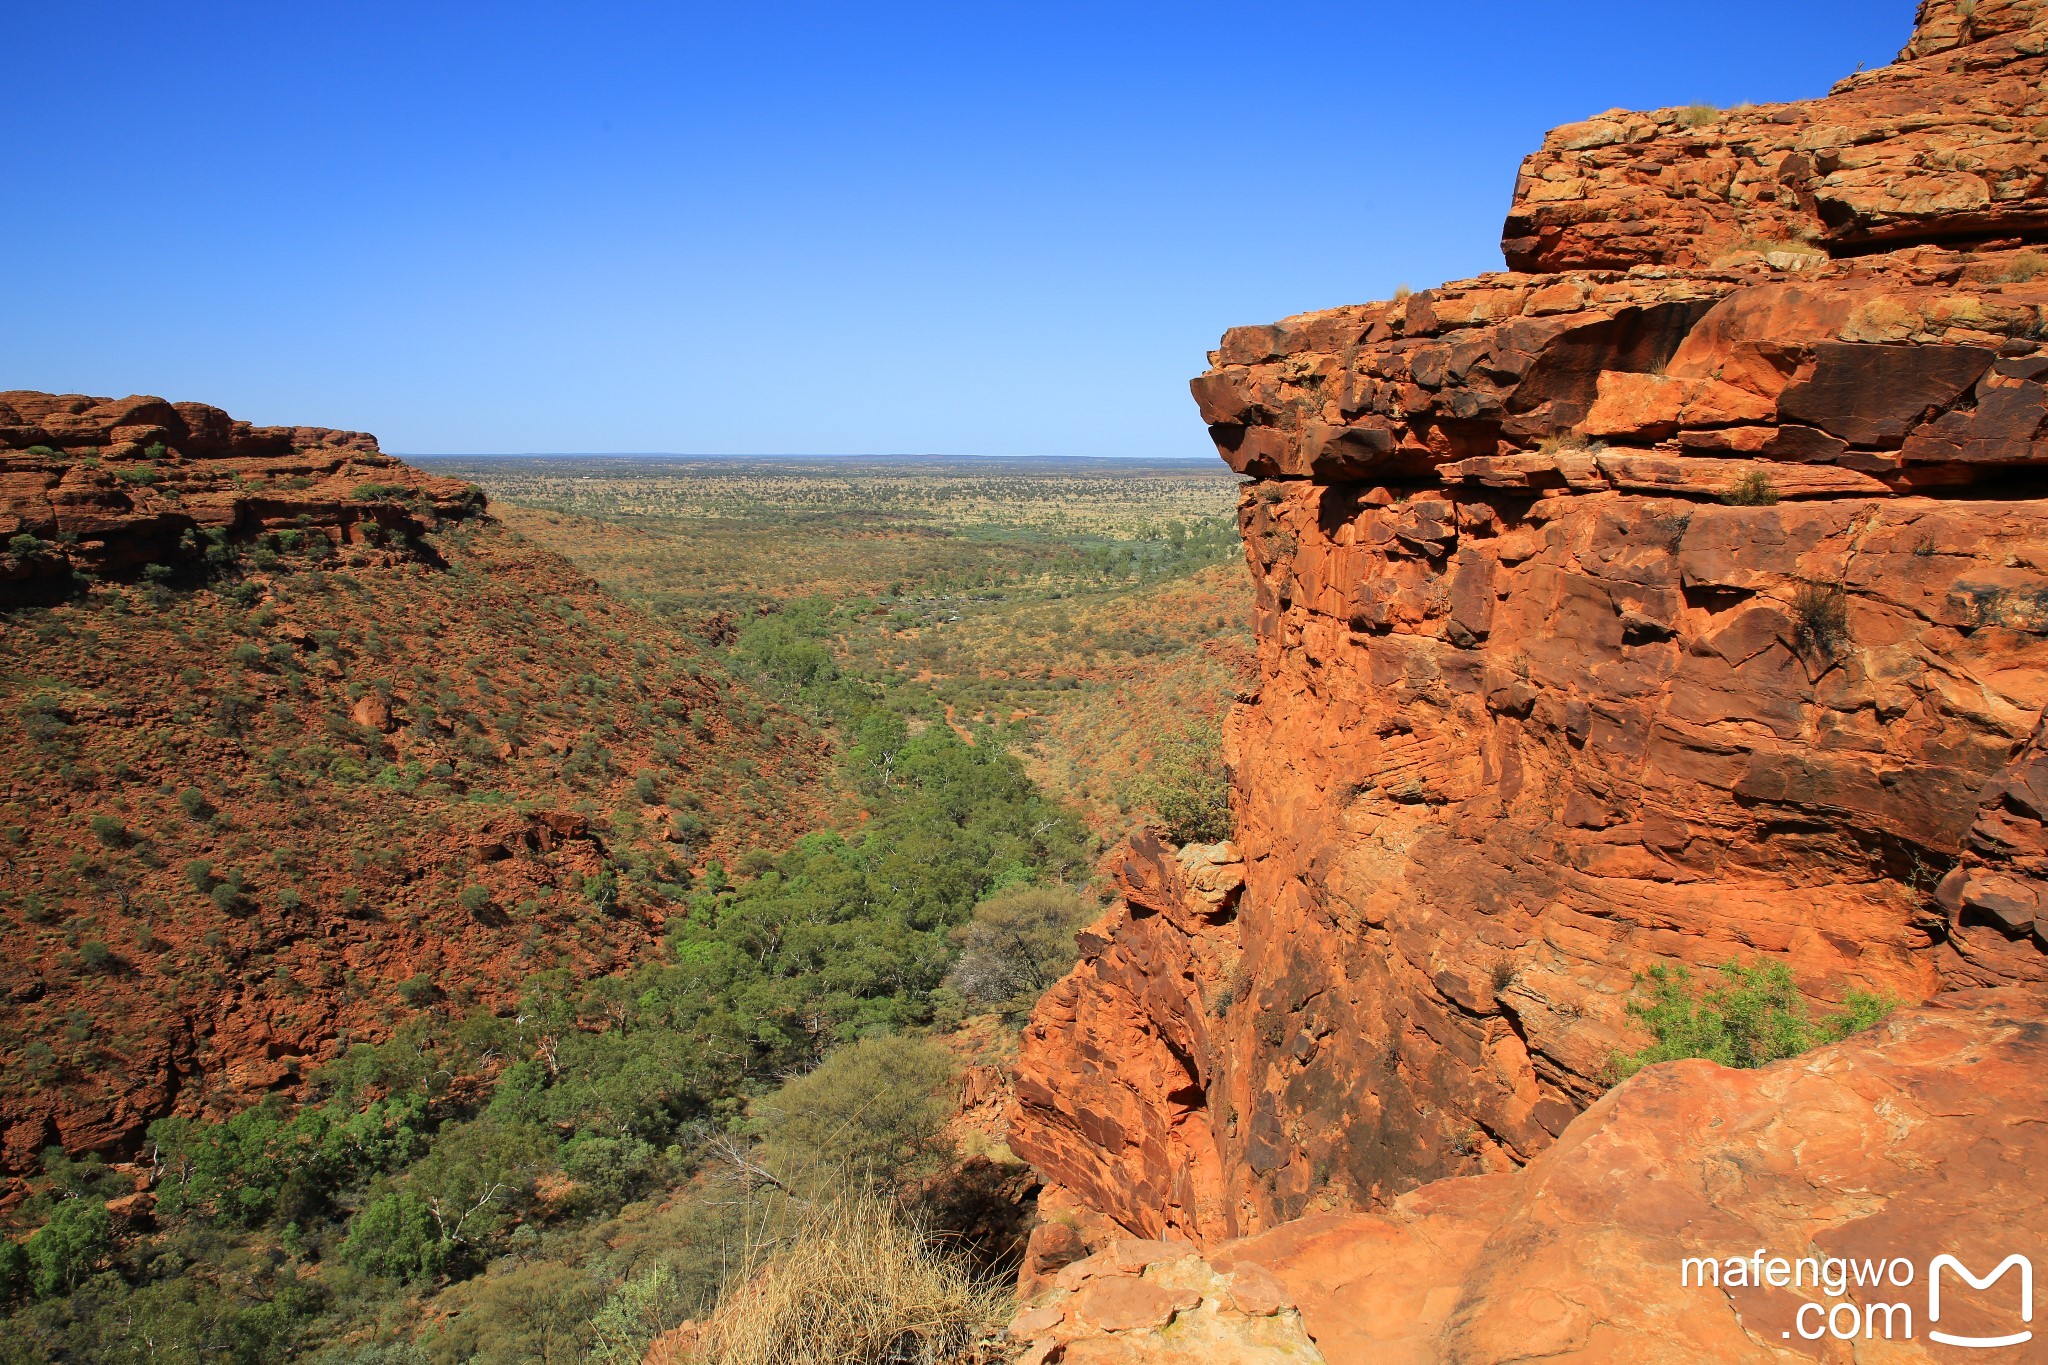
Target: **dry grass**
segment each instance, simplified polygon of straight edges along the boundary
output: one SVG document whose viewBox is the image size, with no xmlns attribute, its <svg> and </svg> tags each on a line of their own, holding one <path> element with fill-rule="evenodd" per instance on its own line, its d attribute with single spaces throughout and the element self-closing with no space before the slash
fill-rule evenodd
<svg viewBox="0 0 2048 1365">
<path fill-rule="evenodd" d="M 2016 283 L 2032 282 L 2048 273 L 2048 257 L 2039 252 L 2024 251 L 2014 255 L 1995 278 L 2001 282 Z"/>
<path fill-rule="evenodd" d="M 730 1289 L 704 1327 L 697 1350 L 704 1365 L 958 1365 L 1000 1356 L 993 1346 L 1013 1307 L 1008 1293 L 973 1276 L 934 1236 L 900 1217 L 883 1201 L 865 1196 L 802 1211 L 753 1272 Z"/>
<path fill-rule="evenodd" d="M 1607 448 L 1604 442 L 1591 439 L 1578 432 L 1563 432 L 1546 437 L 1538 444 L 1537 453 L 1546 456 L 1571 455 L 1592 455 L 1604 452 Z"/>
</svg>

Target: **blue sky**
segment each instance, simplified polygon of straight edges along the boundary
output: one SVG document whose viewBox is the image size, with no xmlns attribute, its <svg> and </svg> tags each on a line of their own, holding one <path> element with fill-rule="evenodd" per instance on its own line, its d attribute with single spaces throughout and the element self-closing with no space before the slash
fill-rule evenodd
<svg viewBox="0 0 2048 1365">
<path fill-rule="evenodd" d="M 254 420 L 367 428 L 394 451 L 922 452 L 1163 457 L 1209 450 L 1184 386 L 1222 329 L 1500 267 L 1497 239 L 1517 163 L 1548 127 L 1607 108 L 1815 97 L 1857 65 L 1887 62 L 1910 31 L 1912 0 L 1515 0 L 1511 3 L 955 4 L 115 4 L 80 1 L 0 11 L 0 45 L 13 56 L 0 97 L 4 294 L 0 386 L 208 400 Z"/>
</svg>

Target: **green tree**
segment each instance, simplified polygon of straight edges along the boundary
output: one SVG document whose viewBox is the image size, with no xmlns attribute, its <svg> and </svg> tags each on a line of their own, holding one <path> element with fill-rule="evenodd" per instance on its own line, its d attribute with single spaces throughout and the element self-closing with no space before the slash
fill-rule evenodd
<svg viewBox="0 0 2048 1365">
<path fill-rule="evenodd" d="M 353 1216 L 340 1249 L 343 1260 L 369 1273 L 409 1282 L 427 1281 L 441 1273 L 448 1261 L 449 1246 L 431 1208 L 421 1197 L 408 1189 L 383 1194 Z"/>
<path fill-rule="evenodd" d="M 0 1237 L 0 1306 L 29 1294 L 33 1284 L 31 1263 L 26 1248 L 10 1238 Z"/>
<path fill-rule="evenodd" d="M 591 905 L 601 913 L 610 914 L 616 909 L 619 895 L 617 876 L 613 869 L 608 866 L 583 878 L 581 885 L 582 892 Z"/>
<path fill-rule="evenodd" d="M 1175 843 L 1214 843 L 1232 836 L 1235 822 L 1229 804 L 1229 773 L 1222 759 L 1220 734 L 1214 726 L 1197 726 L 1160 743 L 1149 772 L 1134 785 L 1133 794 L 1138 804 L 1151 808 Z"/>
<path fill-rule="evenodd" d="M 86 1199 L 68 1199 L 59 1203 L 48 1221 L 28 1241 L 26 1250 L 32 1288 L 39 1298 L 68 1292 L 105 1263 L 112 1250 L 111 1218 L 104 1203 Z"/>
</svg>

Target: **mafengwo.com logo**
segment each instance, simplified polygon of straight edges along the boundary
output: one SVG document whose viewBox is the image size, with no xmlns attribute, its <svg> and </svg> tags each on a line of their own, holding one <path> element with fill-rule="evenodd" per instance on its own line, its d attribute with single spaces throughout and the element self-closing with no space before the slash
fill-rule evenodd
<svg viewBox="0 0 2048 1365">
<path fill-rule="evenodd" d="M 1680 1263 L 1683 1288 L 1786 1290 L 1802 1300 L 1781 1336 L 1811 1341 L 1921 1340 L 1958 1349 L 1995 1349 L 2020 1346 L 2033 1340 L 2033 1270 L 2030 1258 L 2014 1252 L 1993 1263 L 1981 1255 L 1982 1273 L 1946 1251 L 1923 1262 L 1911 1257 L 1855 1258 L 1769 1256 L 1761 1247 L 1747 1257 L 1687 1258 Z"/>
</svg>

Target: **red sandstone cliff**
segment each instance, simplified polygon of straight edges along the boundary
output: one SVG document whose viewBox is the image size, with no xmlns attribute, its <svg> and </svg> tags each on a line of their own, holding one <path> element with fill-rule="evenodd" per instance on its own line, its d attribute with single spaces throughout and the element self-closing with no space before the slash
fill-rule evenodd
<svg viewBox="0 0 2048 1365">
<path fill-rule="evenodd" d="M 1557 132 L 1524 167 L 1506 233 L 1511 272 L 1228 333 L 1192 389 L 1224 459 L 1247 476 L 1240 515 L 1257 601 L 1261 683 L 1228 726 L 1238 828 L 1235 848 L 1176 851 L 1142 836 L 1112 860 L 1124 900 L 1083 939 L 1084 961 L 1040 1006 L 1023 1043 L 1012 1146 L 1072 1198 L 1142 1235 L 1244 1236 L 1317 1211 L 1376 1208 L 1431 1177 L 1514 1170 L 1542 1154 L 1603 1091 L 1610 1056 L 1640 1040 L 1624 1009 L 1632 974 L 1656 962 L 1775 958 L 1820 1002 L 1859 986 L 1916 1002 L 1956 988 L 2048 981 L 2047 790 L 2038 735 L 2048 684 L 2048 262 L 2031 245 L 2048 238 L 2048 9 L 2037 0 L 1928 1 L 1902 60 L 1814 102 L 1720 113 L 1612 114 Z"/>
<path fill-rule="evenodd" d="M 428 475 L 381 453 L 370 434 L 309 427 L 255 427 L 208 405 L 135 395 L 122 400 L 10 390 L 0 396 L 0 586 L 63 577 L 75 568 L 97 573 L 135 572 L 147 564 L 198 561 L 208 531 L 238 541 L 277 527 L 312 528 L 339 544 L 377 545 L 481 509 L 481 494 L 460 480 Z"/>
</svg>

